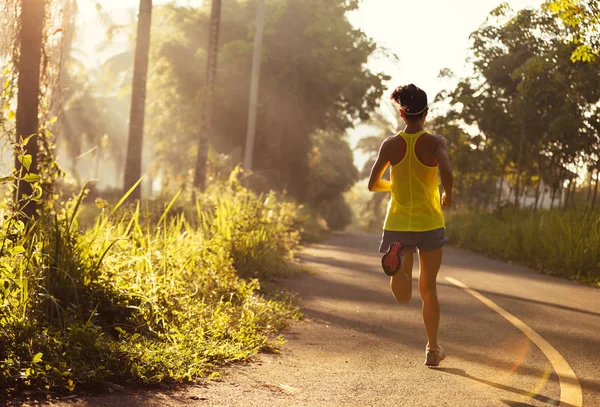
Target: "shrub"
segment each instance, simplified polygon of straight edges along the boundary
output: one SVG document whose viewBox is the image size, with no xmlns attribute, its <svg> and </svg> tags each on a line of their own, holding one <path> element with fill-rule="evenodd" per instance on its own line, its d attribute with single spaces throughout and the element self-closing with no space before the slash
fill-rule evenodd
<svg viewBox="0 0 600 407">
<path fill-rule="evenodd" d="M 458 246 L 486 253 L 492 256 L 517 262 L 547 273 L 559 275 L 600 286 L 600 216 L 590 212 L 586 213 L 580 210 L 531 212 L 530 210 L 519 210 L 512 208 L 506 208 L 495 213 L 478 213 L 474 212 L 455 214 L 448 219 L 448 231 L 451 241 Z"/>
<path fill-rule="evenodd" d="M 84 195 L 68 203 L 56 216 L 44 216 L 30 228 L 14 216 L 0 220 L 0 395 L 26 389 L 72 390 L 77 386 L 129 380 L 144 382 L 179 382 L 210 373 L 223 363 L 244 359 L 261 350 L 273 350 L 282 342 L 276 333 L 299 314 L 290 295 L 263 292 L 259 278 L 269 278 L 275 270 L 287 266 L 299 239 L 294 226 L 296 210 L 293 204 L 281 202 L 276 195 L 256 196 L 233 180 L 213 187 L 197 201 L 195 208 L 170 216 L 173 200 L 159 218 L 142 213 L 139 207 L 125 210 L 118 204 L 110 212 L 105 207 L 93 226 L 79 232 L 76 215 Z"/>
</svg>

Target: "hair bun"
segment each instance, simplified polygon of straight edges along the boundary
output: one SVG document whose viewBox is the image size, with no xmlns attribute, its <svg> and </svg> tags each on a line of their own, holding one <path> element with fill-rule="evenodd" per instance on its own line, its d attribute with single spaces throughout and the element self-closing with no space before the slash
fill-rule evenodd
<svg viewBox="0 0 600 407">
<path fill-rule="evenodd" d="M 409 114 L 418 114 L 418 112 L 425 111 L 428 104 L 427 96 L 425 92 L 414 84 L 411 84 L 400 86 L 392 92 L 391 99 L 398 104 L 405 113 Z"/>
</svg>

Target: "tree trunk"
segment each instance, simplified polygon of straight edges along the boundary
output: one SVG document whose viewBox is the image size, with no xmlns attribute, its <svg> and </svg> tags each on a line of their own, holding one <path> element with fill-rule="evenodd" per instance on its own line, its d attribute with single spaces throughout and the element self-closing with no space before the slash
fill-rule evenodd
<svg viewBox="0 0 600 407">
<path fill-rule="evenodd" d="M 563 184 L 562 183 L 559 187 L 558 196 L 558 208 L 559 210 L 564 208 L 564 198 L 563 200 L 564 194 L 564 189 L 565 189 Z"/>
<path fill-rule="evenodd" d="M 575 201 L 576 189 L 577 187 L 575 179 L 572 182 L 572 186 L 570 203 L 570 207 L 574 208 L 575 206 Z"/>
<path fill-rule="evenodd" d="M 129 130 L 129 135 L 124 176 L 124 194 L 142 177 L 142 159 L 144 126 L 146 91 L 151 27 L 152 11 L 152 0 L 140 0 L 134 66 L 132 89 L 132 97 Z M 131 194 L 129 200 L 141 200 L 141 188 L 139 185 Z"/>
<path fill-rule="evenodd" d="M 563 208 L 564 208 L 565 203 L 564 196 L 565 186 L 564 188 L 565 173 L 565 169 L 561 165 L 561 169 L 559 173 L 559 177 L 558 190 L 559 194 L 558 199 L 558 208 L 559 210 Z"/>
<path fill-rule="evenodd" d="M 598 178 L 600 178 L 600 173 L 597 168 L 596 171 L 596 182 L 594 182 L 594 196 L 592 199 L 592 210 L 593 212 L 595 205 L 596 207 L 596 195 L 598 195 Z"/>
<path fill-rule="evenodd" d="M 539 202 L 540 200 L 540 195 L 541 181 L 541 177 L 542 176 L 538 177 L 538 181 L 536 186 L 535 195 L 535 200 L 533 210 L 536 211 L 537 211 Z"/>
<path fill-rule="evenodd" d="M 518 208 L 519 204 L 520 192 L 520 187 L 522 167 L 522 162 L 524 142 L 525 137 L 523 133 L 520 138 L 517 165 L 517 173 L 515 185 L 515 204 Z"/>
<path fill-rule="evenodd" d="M 520 181 L 521 175 L 519 171 L 518 170 L 516 177 L 516 179 L 514 189 L 514 202 L 515 206 L 519 207 L 519 200 L 521 191 L 520 190 Z"/>
<path fill-rule="evenodd" d="M 544 203 L 546 194 L 548 192 L 546 186 L 544 185 L 542 189 L 542 192 L 539 205 L 539 209 L 542 210 L 543 208 Z"/>
<path fill-rule="evenodd" d="M 528 194 L 529 192 L 529 188 L 528 186 L 524 186 L 522 192 L 521 207 L 526 208 Z"/>
<path fill-rule="evenodd" d="M 590 202 L 592 193 L 592 189 L 594 170 L 592 170 L 590 174 L 588 190 L 586 201 L 586 210 L 589 206 Z"/>
<path fill-rule="evenodd" d="M 500 183 L 497 201 L 497 208 L 499 208 L 501 204 L 501 200 L 502 196 L 504 183 L 505 173 L 504 168 L 501 173 Z"/>
<path fill-rule="evenodd" d="M 490 192 L 492 193 L 485 193 L 484 198 L 483 206 L 484 210 L 487 210 L 488 206 L 489 206 L 490 196 L 494 194 L 494 191 Z M 494 174 L 491 172 L 487 174 L 486 179 L 486 184 L 494 180 Z"/>
<path fill-rule="evenodd" d="M 535 193 L 535 201 L 533 210 L 537 212 L 539 202 L 540 200 L 540 190 L 542 183 L 542 176 L 544 169 L 543 165 L 543 161 L 541 157 L 538 157 L 538 178 Z"/>
<path fill-rule="evenodd" d="M 558 188 L 553 186 L 552 189 L 552 195 L 551 200 L 550 209 L 553 209 L 556 196 L 557 190 Z"/>
<path fill-rule="evenodd" d="M 211 130 L 211 122 L 213 102 L 214 87 L 216 75 L 220 26 L 222 0 L 212 0 L 212 5 L 210 23 L 206 74 L 205 79 L 205 90 L 200 132 L 199 139 L 194 181 L 193 185 L 201 191 L 206 189 L 207 167 L 207 162 L 209 143 L 209 137 Z"/>
<path fill-rule="evenodd" d="M 265 0 L 258 0 L 257 9 L 256 26 L 255 31 L 253 57 L 251 76 L 250 96 L 248 118 L 246 143 L 244 161 L 244 170 L 252 171 L 254 147 L 255 142 L 258 102 L 258 95 L 260 74 L 262 50 L 265 8 Z"/>
<path fill-rule="evenodd" d="M 472 175 L 471 174 L 468 178 L 468 180 L 467 184 L 469 185 L 468 190 L 469 190 L 468 195 L 466 201 L 467 207 L 471 207 L 473 196 L 473 184 L 474 184 Z"/>
<path fill-rule="evenodd" d="M 16 128 L 17 142 L 32 135 L 37 135 L 39 130 L 38 116 L 40 85 L 40 71 L 43 42 L 43 32 L 45 17 L 45 0 L 21 0 L 21 7 L 20 54 L 18 65 L 18 101 L 16 115 Z M 37 206 L 34 201 L 23 199 L 23 195 L 32 195 L 33 191 L 31 184 L 21 180 L 17 180 L 15 200 L 24 216 L 31 218 L 35 216 Z M 18 154 L 15 158 L 15 166 L 19 179 L 29 173 L 38 174 L 38 137 L 34 137 L 26 144 L 24 155 L 30 155 L 32 159 L 28 169 L 20 162 Z"/>
</svg>

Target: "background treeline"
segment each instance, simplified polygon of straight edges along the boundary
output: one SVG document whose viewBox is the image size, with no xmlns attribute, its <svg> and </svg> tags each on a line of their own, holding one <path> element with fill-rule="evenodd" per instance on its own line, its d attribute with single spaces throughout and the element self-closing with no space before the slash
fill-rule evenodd
<svg viewBox="0 0 600 407">
<path fill-rule="evenodd" d="M 98 65 L 82 51 L 87 30 L 97 27 L 82 25 L 76 0 L 29 1 L 7 0 L 0 4 L 2 82 L 0 132 L 3 145 L 0 214 L 0 396 L 14 396 L 27 389 L 48 392 L 110 387 L 133 380 L 144 383 L 177 383 L 216 373 L 223 363 L 247 359 L 260 350 L 275 350 L 282 342 L 277 332 L 300 313 L 289 295 L 273 282 L 274 277 L 298 270 L 292 258 L 302 236 L 321 237 L 321 229 L 343 229 L 352 219 L 343 195 L 359 177 L 345 131 L 369 117 L 379 102 L 387 76 L 370 71 L 366 63 L 378 49 L 371 39 L 350 24 L 345 14 L 358 6 L 356 1 L 267 0 L 253 172 L 238 169 L 244 151 L 257 1 L 223 0 L 220 14 L 211 12 L 221 1 L 205 2 L 202 7 L 156 6 L 149 0 L 140 0 L 138 17 L 133 9 L 115 15 L 97 3 L 95 19 L 106 35 L 95 51 L 103 61 Z M 199 151 L 207 134 L 203 116 L 209 90 L 206 75 L 210 24 L 219 26 L 217 69 L 207 151 Z M 195 168 L 207 155 L 206 189 L 194 189 Z"/>
<path fill-rule="evenodd" d="M 597 191 L 600 174 L 600 65 L 598 33 L 600 25 L 597 1 L 578 2 L 550 1 L 538 9 L 527 9 L 516 12 L 505 4 L 492 11 L 480 28 L 472 33 L 468 61 L 473 67 L 473 74 L 459 79 L 448 69 L 442 70 L 439 75 L 455 85 L 437 95 L 427 129 L 448 138 L 455 174 L 455 199 L 457 208 L 448 213 L 448 231 L 455 244 L 527 264 L 546 271 L 593 282 L 600 280 L 600 260 L 598 256 L 598 220 L 600 216 L 600 198 Z M 360 177 L 367 177 L 382 140 L 398 128 L 398 124 L 383 114 L 372 119 L 374 134 L 359 141 L 357 146 L 368 158 Z M 379 230 L 388 198 L 378 194 L 365 201 L 355 189 L 349 201 L 358 201 L 356 212 L 360 229 Z"/>
</svg>

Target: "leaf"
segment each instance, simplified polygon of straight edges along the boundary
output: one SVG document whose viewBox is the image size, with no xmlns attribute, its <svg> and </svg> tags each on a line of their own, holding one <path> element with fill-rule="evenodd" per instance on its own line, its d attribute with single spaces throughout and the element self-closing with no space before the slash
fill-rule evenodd
<svg viewBox="0 0 600 407">
<path fill-rule="evenodd" d="M 23 177 L 23 181 L 30 183 L 34 183 L 40 181 L 41 177 L 39 175 L 32 173 L 28 173 Z"/>
<path fill-rule="evenodd" d="M 138 186 L 141 182 L 143 178 L 143 176 L 122 196 L 122 197 L 117 203 L 110 214 L 109 215 L 110 218 L 126 200 L 131 194 Z"/>
<path fill-rule="evenodd" d="M 19 162 L 25 167 L 28 172 L 32 162 L 32 156 L 29 154 L 25 155 L 19 155 L 18 158 Z"/>
<path fill-rule="evenodd" d="M 38 353 L 35 355 L 34 356 L 32 360 L 32 363 L 35 364 L 42 362 L 43 354 L 44 353 Z"/>
<path fill-rule="evenodd" d="M 181 193 L 183 189 L 179 189 L 179 190 L 171 201 L 166 208 L 162 215 L 157 224 L 158 225 L 160 226 L 162 222 L 166 217 L 168 214 L 168 213 Z"/>
<path fill-rule="evenodd" d="M 9 182 L 13 182 L 15 181 L 15 177 L 13 176 L 6 176 L 8 177 L 4 177 L 0 178 L 0 184 L 6 183 Z"/>
<path fill-rule="evenodd" d="M 8 120 L 12 120 L 16 117 L 16 113 L 14 111 L 10 110 L 9 112 L 8 110 L 7 116 Z"/>
<path fill-rule="evenodd" d="M 17 255 L 22 253 L 26 251 L 24 247 L 22 246 L 14 246 L 10 251 L 11 254 L 13 255 Z"/>
<path fill-rule="evenodd" d="M 55 117 L 50 118 L 49 123 L 51 125 L 57 122 L 58 117 L 57 116 L 53 116 Z"/>
<path fill-rule="evenodd" d="M 23 140 L 22 141 L 23 146 L 27 146 L 31 138 L 35 136 L 35 134 L 33 134 L 29 136 Z"/>
</svg>

